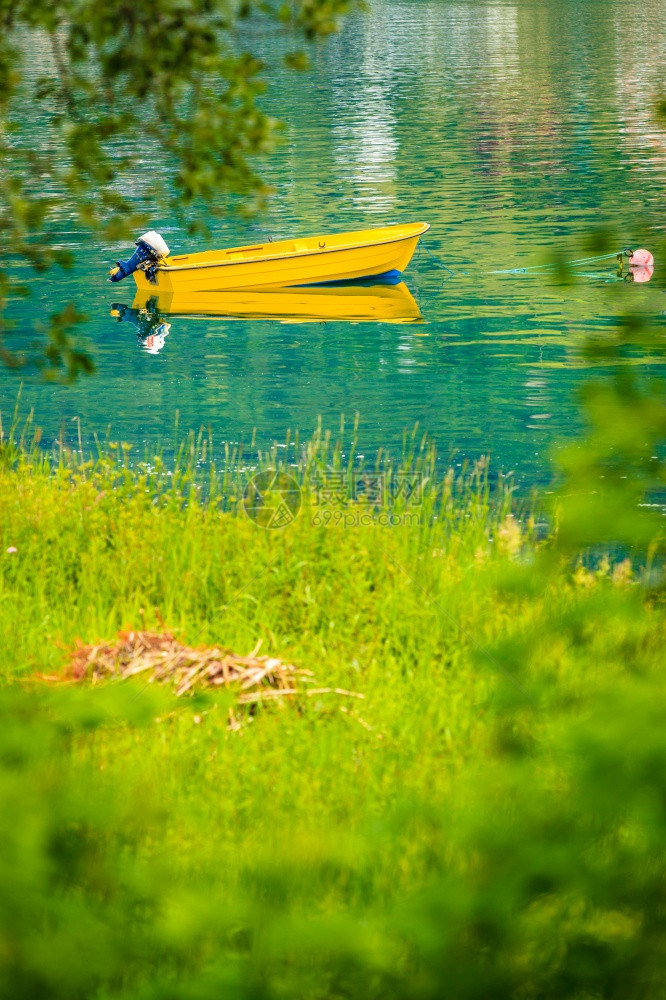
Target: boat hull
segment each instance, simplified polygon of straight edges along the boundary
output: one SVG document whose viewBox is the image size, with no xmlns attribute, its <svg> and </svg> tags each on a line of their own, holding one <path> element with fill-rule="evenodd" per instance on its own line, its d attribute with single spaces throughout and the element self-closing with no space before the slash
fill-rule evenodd
<svg viewBox="0 0 666 1000">
<path fill-rule="evenodd" d="M 166 258 L 165 264 L 154 269 L 155 281 L 150 281 L 142 269 L 134 272 L 137 289 L 151 294 L 233 290 L 248 288 L 279 288 L 353 281 L 360 278 L 376 278 L 391 273 L 397 278 L 405 270 L 415 251 L 419 238 L 429 227 L 427 222 L 323 237 L 315 237 Z"/>
</svg>

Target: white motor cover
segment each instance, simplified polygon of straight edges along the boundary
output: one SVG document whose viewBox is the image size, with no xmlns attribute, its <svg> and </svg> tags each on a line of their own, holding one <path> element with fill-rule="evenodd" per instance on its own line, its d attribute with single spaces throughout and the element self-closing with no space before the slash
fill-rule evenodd
<svg viewBox="0 0 666 1000">
<path fill-rule="evenodd" d="M 148 231 L 141 236 L 140 240 L 147 244 L 152 249 L 161 257 L 167 257 L 170 251 L 166 243 L 160 234 L 155 231 Z"/>
</svg>

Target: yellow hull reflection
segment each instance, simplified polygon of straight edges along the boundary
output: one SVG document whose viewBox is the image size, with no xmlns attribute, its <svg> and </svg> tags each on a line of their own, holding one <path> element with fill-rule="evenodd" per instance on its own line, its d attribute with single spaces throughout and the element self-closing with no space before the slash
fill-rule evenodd
<svg viewBox="0 0 666 1000">
<path fill-rule="evenodd" d="M 429 223 L 414 223 L 339 234 L 315 236 L 193 254 L 167 257 L 155 270 L 156 283 L 151 283 L 143 270 L 134 271 L 134 277 L 138 288 L 144 291 L 161 292 L 182 292 L 217 291 L 228 289 L 289 287 L 335 281 L 346 281 L 404 271 L 412 257 L 419 239 L 429 228 Z"/>
<path fill-rule="evenodd" d="M 141 289 L 137 291 L 132 307 L 171 317 L 178 315 L 191 318 L 223 317 L 227 319 L 267 319 L 287 322 L 328 321 L 409 323 L 422 321 L 419 307 L 405 284 L 402 282 L 396 285 L 314 287 L 287 289 L 251 289 L 240 291 L 184 293 L 156 293 Z"/>
</svg>

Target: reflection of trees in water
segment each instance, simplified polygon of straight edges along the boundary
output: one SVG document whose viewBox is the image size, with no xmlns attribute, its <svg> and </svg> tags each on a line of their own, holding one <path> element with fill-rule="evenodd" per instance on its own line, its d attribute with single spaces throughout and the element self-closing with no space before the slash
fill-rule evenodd
<svg viewBox="0 0 666 1000">
<path fill-rule="evenodd" d="M 645 203 L 661 211 L 666 183 L 666 128 L 663 119 L 658 119 L 655 113 L 655 105 L 658 97 L 663 96 L 664 82 L 664 63 L 666 59 L 666 33 L 663 16 L 660 24 L 647 19 L 637 24 L 631 47 L 620 46 L 615 66 L 615 85 L 619 100 L 619 120 L 618 139 L 622 154 L 626 157 L 634 179 L 641 184 L 640 195 Z"/>
<path fill-rule="evenodd" d="M 386 212 L 394 208 L 396 200 L 396 155 L 398 151 L 394 116 L 386 87 L 367 81 L 360 89 L 353 105 L 347 109 L 347 120 L 333 126 L 334 155 L 338 174 L 343 182 L 351 186 L 353 203 L 359 211 Z"/>
</svg>

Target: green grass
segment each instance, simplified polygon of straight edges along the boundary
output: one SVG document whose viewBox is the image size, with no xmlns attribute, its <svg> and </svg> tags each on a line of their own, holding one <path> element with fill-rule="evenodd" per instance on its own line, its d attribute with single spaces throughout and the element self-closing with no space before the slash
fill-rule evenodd
<svg viewBox="0 0 666 1000">
<path fill-rule="evenodd" d="M 537 542 L 528 510 L 512 511 L 510 484 L 490 490 L 486 465 L 439 477 L 427 443 L 412 439 L 396 467 L 380 456 L 378 468 L 418 471 L 426 484 L 421 505 L 393 504 L 394 514 L 418 513 L 418 523 L 348 527 L 317 525 L 316 477 L 347 468 L 353 448 L 320 433 L 307 445 L 261 457 L 263 467 L 290 453 L 304 504 L 295 522 L 279 530 L 261 529 L 244 514 L 237 455 L 215 470 L 206 440 L 184 442 L 169 475 L 162 460 L 131 465 L 127 449 L 104 449 L 87 461 L 75 454 L 46 455 L 15 434 L 0 451 L 0 620 L 1 648 L 0 811 L 10 817 L 0 851 L 0 994 L 15 997 L 303 997 L 660 997 L 666 985 L 655 958 L 664 943 L 664 878 L 659 858 L 666 822 L 663 655 L 664 609 L 660 595 L 617 566 L 576 567 L 560 556 L 554 539 Z M 247 654 L 254 646 L 314 671 L 320 683 L 358 691 L 363 701 L 326 695 L 300 703 L 261 706 L 234 732 L 227 728 L 228 695 L 184 698 L 136 684 L 54 689 L 29 678 L 59 670 L 74 640 L 112 639 L 120 627 L 168 628 L 189 644 L 219 644 Z M 352 503 L 348 512 L 380 513 Z"/>
</svg>

